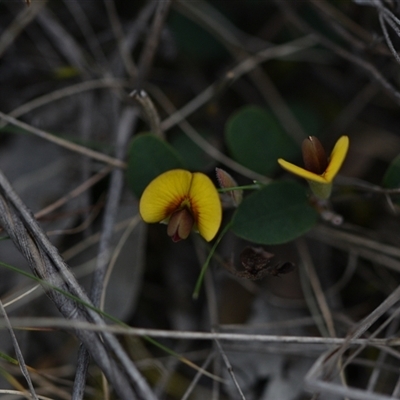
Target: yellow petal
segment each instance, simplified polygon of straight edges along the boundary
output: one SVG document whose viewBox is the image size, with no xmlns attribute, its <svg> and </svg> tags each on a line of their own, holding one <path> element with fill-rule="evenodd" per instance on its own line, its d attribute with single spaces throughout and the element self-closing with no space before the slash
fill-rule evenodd
<svg viewBox="0 0 400 400">
<path fill-rule="evenodd" d="M 319 175 L 300 167 L 295 165 L 280 158 L 280 159 L 277 160 L 281 167 L 294 174 L 310 181 L 312 181 L 324 184 L 328 184 L 330 182 L 323 176 Z"/>
<path fill-rule="evenodd" d="M 185 170 L 177 169 L 165 172 L 154 179 L 145 189 L 141 197 L 139 207 L 139 211 L 142 218 L 145 222 L 150 223 L 160 222 L 170 216 L 175 211 L 178 209 L 184 200 L 189 198 L 189 192 L 191 185 L 193 174 Z"/>
<path fill-rule="evenodd" d="M 328 182 L 332 182 L 335 177 L 339 171 L 346 157 L 349 146 L 349 140 L 348 136 L 342 136 L 336 143 L 332 151 L 327 169 L 323 175 Z"/>
<path fill-rule="evenodd" d="M 193 173 L 192 183 L 190 189 L 190 194 L 191 210 L 194 216 L 197 226 L 197 228 L 201 236 L 203 236 L 205 240 L 209 241 L 214 238 L 220 226 L 222 218 L 222 208 L 218 193 L 211 179 L 201 173 Z"/>
</svg>

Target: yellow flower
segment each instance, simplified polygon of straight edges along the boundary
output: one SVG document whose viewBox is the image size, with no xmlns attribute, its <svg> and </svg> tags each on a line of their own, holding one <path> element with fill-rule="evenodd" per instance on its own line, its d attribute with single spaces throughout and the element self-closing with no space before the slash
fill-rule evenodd
<svg viewBox="0 0 400 400">
<path fill-rule="evenodd" d="M 306 179 L 309 183 L 312 190 L 316 196 L 324 199 L 329 198 L 331 192 L 333 180 L 339 171 L 346 157 L 349 146 L 349 138 L 345 136 L 340 137 L 333 149 L 329 160 L 326 158 L 324 149 L 319 141 L 316 137 L 311 136 L 304 140 L 302 148 L 305 167 L 304 169 L 280 158 L 278 161 L 281 167 L 296 175 Z"/>
<path fill-rule="evenodd" d="M 188 237 L 192 229 L 196 230 L 208 241 L 212 240 L 215 236 L 220 226 L 222 217 L 222 208 L 218 193 L 212 181 L 205 175 L 198 172 L 194 173 L 184 170 L 176 169 L 165 172 L 154 179 L 145 189 L 140 200 L 139 209 L 142 219 L 148 223 L 164 222 L 168 224 L 167 232 L 174 242 Z"/>
</svg>

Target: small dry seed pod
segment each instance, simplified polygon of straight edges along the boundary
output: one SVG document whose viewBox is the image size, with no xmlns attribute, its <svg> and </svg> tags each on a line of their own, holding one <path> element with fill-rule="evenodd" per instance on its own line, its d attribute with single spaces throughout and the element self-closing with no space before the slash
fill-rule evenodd
<svg viewBox="0 0 400 400">
<path fill-rule="evenodd" d="M 237 270 L 234 265 L 233 260 L 233 256 L 230 263 L 224 263 L 223 265 L 229 272 L 238 277 L 255 281 L 263 278 L 268 275 L 273 276 L 279 276 L 290 272 L 295 269 L 295 265 L 290 262 L 272 262 L 272 259 L 276 256 L 272 253 L 270 253 L 260 247 L 247 246 L 240 254 L 240 261 L 245 270 Z"/>
<path fill-rule="evenodd" d="M 244 249 L 240 255 L 240 260 L 242 264 L 245 269 L 251 272 L 255 272 L 260 270 L 266 267 L 266 265 L 270 263 L 271 259 L 274 258 L 274 254 L 270 253 L 266 251 L 262 248 L 251 247 L 249 246 Z"/>
<path fill-rule="evenodd" d="M 282 262 L 284 263 L 279 263 L 275 265 L 270 266 L 267 268 L 268 272 L 268 274 L 274 276 L 278 276 L 292 272 L 296 267 L 294 263 L 288 262 Z"/>
</svg>

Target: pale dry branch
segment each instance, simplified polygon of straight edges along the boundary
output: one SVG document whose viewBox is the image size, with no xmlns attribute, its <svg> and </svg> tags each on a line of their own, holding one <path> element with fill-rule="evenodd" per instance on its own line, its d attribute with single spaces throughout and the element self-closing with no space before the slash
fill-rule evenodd
<svg viewBox="0 0 400 400">
<path fill-rule="evenodd" d="M 42 279 L 44 283 L 48 283 L 53 287 L 74 295 L 90 306 L 91 302 L 70 271 L 68 267 L 61 258 L 57 250 L 49 241 L 34 219 L 29 211 L 14 191 L 4 175 L 0 171 L 0 223 L 28 262 L 34 274 Z M 106 375 L 116 391 L 124 399 L 129 400 L 133 398 L 135 389 L 145 398 L 154 399 L 153 395 L 146 383 L 113 335 L 103 334 L 101 339 L 97 334 L 76 330 L 76 334 L 91 354 L 93 358 Z M 44 285 L 48 295 L 65 318 L 69 320 L 87 320 L 100 325 L 104 325 L 102 318 L 91 309 L 78 304 L 73 300 Z M 120 365 L 111 357 L 110 351 L 113 352 Z"/>
<path fill-rule="evenodd" d="M 18 120 L 0 111 L 0 119 L 1 119 L 13 125 L 23 129 L 40 137 L 62 147 L 94 159 L 119 168 L 126 168 L 126 163 L 120 160 L 111 157 L 107 155 L 93 150 L 58 137 L 42 130 L 34 127 L 28 124 Z"/>
<path fill-rule="evenodd" d="M 212 341 L 216 339 L 221 341 L 250 343 L 254 342 L 261 343 L 283 344 L 287 345 L 292 344 L 299 344 L 305 346 L 323 346 L 327 349 L 336 347 L 345 344 L 350 346 L 369 345 L 379 347 L 398 347 L 400 344 L 400 338 L 365 338 L 355 337 L 351 338 L 347 337 L 343 338 L 333 337 L 307 336 L 267 335 L 262 334 L 217 332 L 167 330 L 142 328 L 114 325 L 97 325 L 97 324 L 79 320 L 69 321 L 59 318 L 55 318 L 37 317 L 33 318 L 27 317 L 11 317 L 10 322 L 14 329 L 32 327 L 60 328 L 74 330 L 85 330 L 97 332 L 107 332 L 121 335 L 140 336 L 140 337 L 147 336 L 155 338 L 164 338 L 182 340 L 197 340 Z M 0 327 L 6 328 L 5 324 L 0 319 Z"/>
</svg>

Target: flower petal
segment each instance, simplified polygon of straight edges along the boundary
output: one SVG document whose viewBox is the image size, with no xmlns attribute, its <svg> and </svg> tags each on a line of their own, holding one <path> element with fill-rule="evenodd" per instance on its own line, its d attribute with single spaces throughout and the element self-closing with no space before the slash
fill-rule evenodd
<svg viewBox="0 0 400 400">
<path fill-rule="evenodd" d="M 168 224 L 167 233 L 172 239 L 175 242 L 182 240 L 187 238 L 192 230 L 194 223 L 194 218 L 188 208 L 185 207 L 173 213 L 170 218 Z"/>
<path fill-rule="evenodd" d="M 294 174 L 310 181 L 312 181 L 320 183 L 325 184 L 329 183 L 325 177 L 314 173 L 305 169 L 295 165 L 280 158 L 280 159 L 277 160 L 281 167 Z"/>
<path fill-rule="evenodd" d="M 328 164 L 328 159 L 326 155 L 325 151 L 321 143 L 317 137 L 314 136 L 310 136 L 302 141 L 302 152 L 305 169 L 314 173 L 321 175 L 325 172 Z"/>
<path fill-rule="evenodd" d="M 349 146 L 349 140 L 348 136 L 342 136 L 336 143 L 333 149 L 331 154 L 329 163 L 327 168 L 324 174 L 323 173 L 324 177 L 328 182 L 332 182 L 335 177 L 340 169 L 346 157 Z"/>
<path fill-rule="evenodd" d="M 179 208 L 182 202 L 189 197 L 189 192 L 191 185 L 193 174 L 188 171 L 179 169 L 175 169 L 166 172 L 158 176 L 146 187 L 141 197 L 139 207 L 139 211 L 142 218 L 145 222 L 150 223 L 160 222 L 168 217 Z"/>
<path fill-rule="evenodd" d="M 216 188 L 210 178 L 201 173 L 193 173 L 192 183 L 190 189 L 191 210 L 195 219 L 199 233 L 208 241 L 212 240 L 215 236 L 220 226 L 222 218 L 222 208 L 218 192 L 217 192 Z"/>
</svg>

